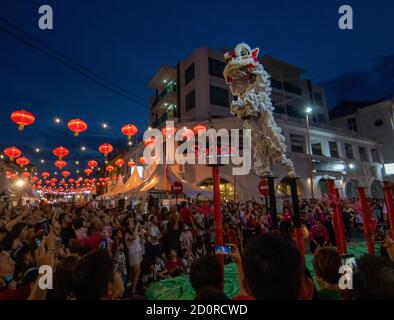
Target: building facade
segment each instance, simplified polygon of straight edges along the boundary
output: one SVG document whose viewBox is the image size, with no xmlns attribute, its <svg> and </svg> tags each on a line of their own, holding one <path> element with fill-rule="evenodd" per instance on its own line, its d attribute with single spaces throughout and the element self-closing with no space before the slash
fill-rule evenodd
<svg viewBox="0 0 394 320">
<path fill-rule="evenodd" d="M 382 197 L 381 185 L 383 164 L 380 144 L 374 139 L 365 138 L 357 133 L 330 125 L 324 89 L 301 77 L 305 71 L 298 67 L 269 56 L 263 56 L 261 62 L 271 76 L 272 96 L 276 119 L 286 139 L 288 155 L 295 165 L 298 181 L 298 193 L 305 198 L 314 197 L 321 198 L 327 191 L 326 179 L 335 179 L 343 197 L 358 197 L 357 186 L 365 186 L 368 195 L 374 197 Z M 187 57 L 175 66 L 162 66 L 152 78 L 148 85 L 155 92 L 151 99 L 151 107 L 149 121 L 151 127 L 162 128 L 167 120 L 173 120 L 178 129 L 185 127 L 192 128 L 197 124 L 201 124 L 218 129 L 242 128 L 243 122 L 230 114 L 231 93 L 223 78 L 223 69 L 225 65 L 223 55 L 225 51 L 215 50 L 206 47 L 196 49 Z M 220 166 L 222 196 L 227 199 L 235 199 L 244 200 L 259 196 L 258 185 L 261 178 L 252 173 L 245 176 L 232 176 L 231 165 Z M 196 186 L 211 188 L 211 168 L 203 165 L 187 165 L 175 166 L 174 170 L 182 179 Z M 289 195 L 289 180 L 285 168 L 274 164 L 274 174 L 276 178 L 276 188 L 279 196 Z M 143 149 L 142 143 L 127 154 L 126 158 L 138 159 Z M 309 133 L 306 126 L 306 105 L 313 109 L 309 116 L 310 128 Z M 310 158 L 313 166 L 307 166 Z M 306 145 L 309 139 L 311 148 Z"/>
<path fill-rule="evenodd" d="M 343 128 L 374 140 L 378 142 L 383 146 L 382 151 L 382 155 L 384 163 L 384 170 L 385 178 L 394 181 L 394 124 L 393 120 L 394 98 L 389 99 L 384 99 L 372 102 L 352 102 L 346 101 L 342 102 L 330 112 L 330 118 L 333 125 Z"/>
</svg>

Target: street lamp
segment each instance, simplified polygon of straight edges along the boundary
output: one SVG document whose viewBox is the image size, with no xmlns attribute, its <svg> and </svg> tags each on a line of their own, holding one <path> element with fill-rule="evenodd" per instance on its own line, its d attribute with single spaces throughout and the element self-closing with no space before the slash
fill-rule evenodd
<svg viewBox="0 0 394 320">
<path fill-rule="evenodd" d="M 309 116 L 312 112 L 313 110 L 309 105 L 305 110 L 305 114 L 307 133 L 307 146 L 308 162 L 309 170 L 310 186 L 310 190 L 312 199 L 314 198 L 313 181 L 313 176 L 312 157 L 311 138 L 310 133 Z"/>
</svg>

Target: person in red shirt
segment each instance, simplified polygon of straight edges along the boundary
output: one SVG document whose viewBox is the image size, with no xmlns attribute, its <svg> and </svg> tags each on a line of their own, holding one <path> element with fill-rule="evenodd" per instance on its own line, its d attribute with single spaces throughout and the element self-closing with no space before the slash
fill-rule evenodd
<svg viewBox="0 0 394 320">
<path fill-rule="evenodd" d="M 178 258 L 177 253 L 175 250 L 171 250 L 169 256 L 169 258 L 166 264 L 166 268 L 171 276 L 175 276 L 179 275 L 182 271 L 182 267 L 183 267 L 181 260 Z"/>
<path fill-rule="evenodd" d="M 236 232 L 234 229 L 230 228 L 228 224 L 224 222 L 223 227 L 223 231 L 224 243 L 230 243 L 234 244 L 238 247 L 239 246 L 238 239 Z"/>
<path fill-rule="evenodd" d="M 191 211 L 186 202 L 183 202 L 181 205 L 180 213 L 183 223 L 189 226 L 193 235 L 194 237 L 195 235 L 195 228 L 193 220 L 193 216 Z"/>
</svg>

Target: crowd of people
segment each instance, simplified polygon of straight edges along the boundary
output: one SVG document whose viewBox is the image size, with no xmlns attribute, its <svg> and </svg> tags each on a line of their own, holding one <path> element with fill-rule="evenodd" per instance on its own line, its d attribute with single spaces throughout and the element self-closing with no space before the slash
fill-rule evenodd
<svg viewBox="0 0 394 320">
<path fill-rule="evenodd" d="M 187 199 L 178 205 L 168 208 L 164 206 L 146 208 L 140 204 L 126 208 L 101 208 L 90 202 L 78 205 L 70 203 L 50 204 L 27 204 L 23 207 L 9 207 L 4 203 L 0 209 L 0 299 L 78 299 L 143 299 L 146 290 L 154 281 L 189 273 L 191 284 L 196 292 L 196 299 L 228 299 L 223 292 L 221 268 L 213 248 L 215 241 L 215 220 L 212 202 Z M 300 200 L 300 209 L 305 241 L 309 243 L 313 256 L 314 282 L 294 244 L 293 217 L 291 202 L 285 198 L 278 214 L 279 228 L 273 232 L 272 219 L 268 207 L 262 202 L 253 200 L 244 202 L 222 202 L 222 213 L 224 242 L 233 248 L 224 261 L 236 263 L 240 293 L 235 299 L 307 299 L 318 298 L 341 299 L 346 297 L 338 287 L 340 257 L 335 248 L 335 235 L 332 223 L 332 213 L 327 199 L 319 200 Z M 355 288 L 347 297 L 356 298 L 394 298 L 394 269 L 392 263 L 394 256 L 394 245 L 390 237 L 386 236 L 381 256 L 362 257 L 357 263 L 358 277 L 355 277 Z M 342 202 L 344 224 L 348 241 L 364 227 L 358 203 L 355 199 Z M 42 289 L 39 284 L 40 276 L 40 267 L 49 265 L 54 269 L 53 289 Z M 369 199 L 376 225 L 385 222 L 384 208 L 382 200 Z"/>
</svg>

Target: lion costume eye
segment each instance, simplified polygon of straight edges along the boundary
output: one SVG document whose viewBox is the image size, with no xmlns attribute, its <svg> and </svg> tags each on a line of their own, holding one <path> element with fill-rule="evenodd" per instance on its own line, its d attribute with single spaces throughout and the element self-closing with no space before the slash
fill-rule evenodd
<svg viewBox="0 0 394 320">
<path fill-rule="evenodd" d="M 246 56 L 250 54 L 248 50 L 245 48 L 241 50 L 241 56 Z"/>
</svg>

